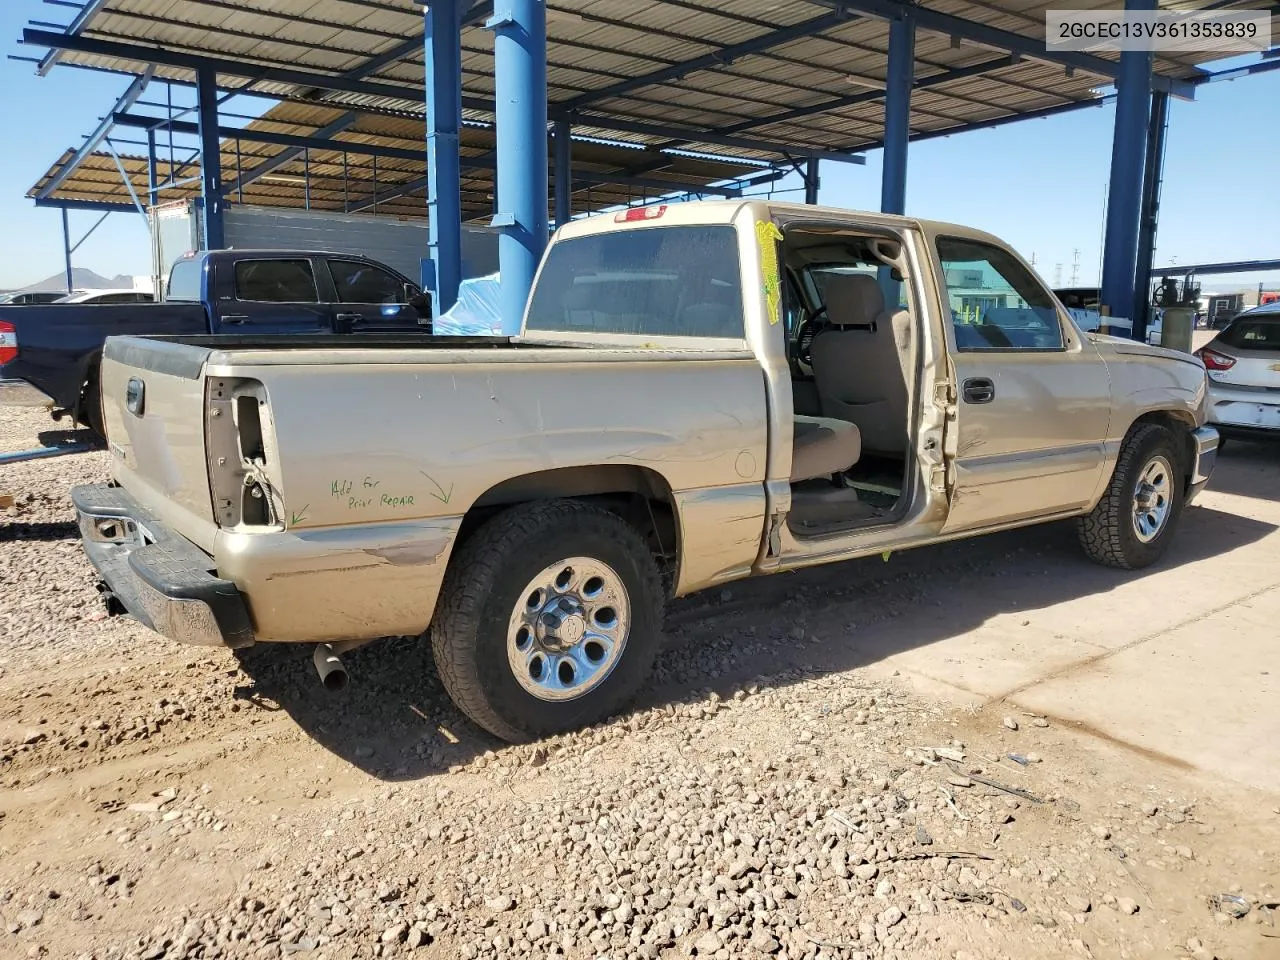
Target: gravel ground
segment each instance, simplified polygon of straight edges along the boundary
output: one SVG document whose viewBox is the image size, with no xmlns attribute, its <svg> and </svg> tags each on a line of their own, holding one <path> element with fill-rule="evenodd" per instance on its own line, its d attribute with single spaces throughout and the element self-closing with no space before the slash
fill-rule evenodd
<svg viewBox="0 0 1280 960">
<path fill-rule="evenodd" d="M 499 744 L 466 722 L 444 697 L 423 642 L 390 639 L 349 656 L 353 687 L 339 698 L 322 692 L 300 651 L 253 649 L 240 656 L 177 647 L 124 620 L 103 618 L 71 522 L 67 488 L 106 474 L 102 452 L 0 468 L 0 491 L 18 499 L 0 518 L 0 957 L 111 958 L 630 957 L 924 958 L 1236 958 L 1280 956 L 1273 919 L 1278 841 L 1274 814 L 1253 796 L 1078 735 L 1043 718 L 925 701 L 893 681 L 872 682 L 861 665 L 858 636 L 900 611 L 930 602 L 929 580 L 943 574 L 974 586 L 1010 567 L 1063 563 L 1056 535 L 1000 537 L 904 556 L 749 583 L 673 605 L 661 668 L 633 712 L 595 728 L 520 748 Z M 29 446 L 45 425 L 37 414 L 0 410 L 0 450 Z"/>
</svg>

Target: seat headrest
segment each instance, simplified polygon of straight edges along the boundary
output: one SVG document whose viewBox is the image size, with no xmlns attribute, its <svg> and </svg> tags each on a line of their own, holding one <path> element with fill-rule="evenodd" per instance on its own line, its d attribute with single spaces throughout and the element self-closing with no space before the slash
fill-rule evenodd
<svg viewBox="0 0 1280 960">
<path fill-rule="evenodd" d="M 828 321 L 834 326 L 871 325 L 884 311 L 884 296 L 876 277 L 866 274 L 835 274 L 826 282 L 825 293 Z"/>
</svg>

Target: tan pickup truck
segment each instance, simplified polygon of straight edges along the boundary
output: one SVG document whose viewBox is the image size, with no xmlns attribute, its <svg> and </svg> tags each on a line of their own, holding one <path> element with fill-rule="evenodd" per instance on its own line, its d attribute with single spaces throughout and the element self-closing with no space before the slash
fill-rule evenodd
<svg viewBox="0 0 1280 960">
<path fill-rule="evenodd" d="M 708 202 L 654 207 L 574 222 L 559 230 L 542 263 L 519 337 L 509 339 L 200 337 L 110 339 L 102 362 L 105 420 L 117 483 L 74 490 L 86 551 L 106 581 L 109 603 L 177 641 L 237 647 L 263 642 L 313 643 L 320 673 L 337 684 L 342 651 L 383 636 L 428 634 L 445 687 L 468 716 L 501 738 L 522 740 L 592 722 L 620 708 L 641 686 L 659 648 L 665 600 L 732 580 L 1063 518 L 1078 518 L 1081 542 L 1093 560 L 1128 569 L 1154 563 L 1163 554 L 1183 508 L 1209 479 L 1219 437 L 1205 422 L 1206 373 L 1197 357 L 1081 332 L 1025 262 L 997 239 L 970 229 L 900 217 L 764 202 Z"/>
</svg>

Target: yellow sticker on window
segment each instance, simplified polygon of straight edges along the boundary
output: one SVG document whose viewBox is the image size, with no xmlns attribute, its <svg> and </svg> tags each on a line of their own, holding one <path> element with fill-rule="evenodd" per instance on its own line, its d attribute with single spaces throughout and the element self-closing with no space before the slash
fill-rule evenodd
<svg viewBox="0 0 1280 960">
<path fill-rule="evenodd" d="M 777 254 L 777 243 L 783 239 L 783 234 L 772 221 L 761 220 L 755 223 L 755 230 L 760 250 L 762 276 L 769 321 L 770 325 L 776 325 L 781 318 L 782 285 Z"/>
</svg>

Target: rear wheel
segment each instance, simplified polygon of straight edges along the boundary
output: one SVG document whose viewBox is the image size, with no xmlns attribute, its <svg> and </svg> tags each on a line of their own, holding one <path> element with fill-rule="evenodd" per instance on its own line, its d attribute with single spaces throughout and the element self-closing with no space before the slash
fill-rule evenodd
<svg viewBox="0 0 1280 960">
<path fill-rule="evenodd" d="M 464 543 L 447 572 L 431 634 L 434 658 L 443 683 L 457 706 L 478 724 L 504 740 L 519 742 L 588 725 L 614 713 L 632 698 L 649 673 L 660 643 L 664 599 L 659 570 L 651 551 L 636 530 L 610 511 L 576 501 L 556 500 L 516 506 L 488 522 Z"/>
<path fill-rule="evenodd" d="M 1099 563 L 1124 569 L 1136 569 L 1155 563 L 1164 553 L 1180 515 L 1184 496 L 1180 451 L 1177 437 L 1166 427 L 1156 424 L 1140 424 L 1125 439 L 1107 491 L 1091 513 L 1080 519 L 1078 528 L 1081 544 L 1090 558 Z"/>
</svg>

